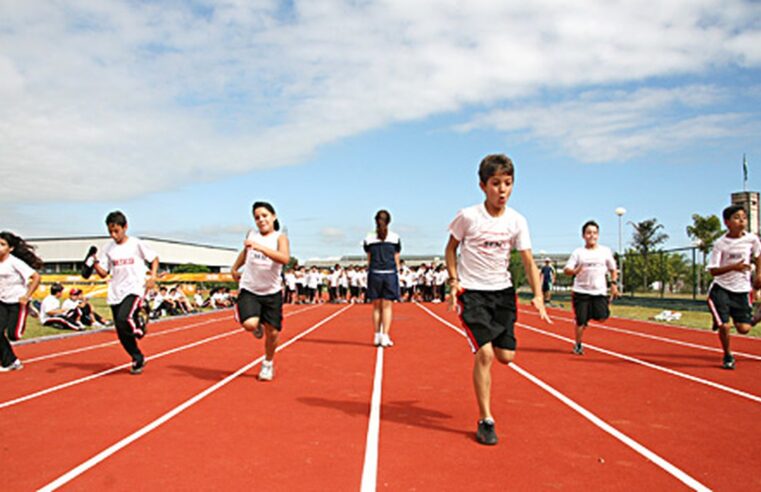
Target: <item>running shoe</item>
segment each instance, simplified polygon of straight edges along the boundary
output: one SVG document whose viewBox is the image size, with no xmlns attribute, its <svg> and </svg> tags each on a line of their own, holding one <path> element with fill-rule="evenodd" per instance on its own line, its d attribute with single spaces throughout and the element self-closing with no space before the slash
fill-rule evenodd
<svg viewBox="0 0 761 492">
<path fill-rule="evenodd" d="M 381 344 L 384 348 L 388 348 L 393 346 L 394 344 L 392 340 L 390 338 L 388 334 L 382 334 L 381 340 Z"/>
<path fill-rule="evenodd" d="M 733 370 L 735 369 L 735 359 L 733 355 L 729 354 L 728 354 L 724 356 L 722 366 L 724 369 Z"/>
<path fill-rule="evenodd" d="M 377 346 L 381 346 L 382 342 L 382 334 L 379 332 L 375 332 L 374 337 L 374 345 Z"/>
<path fill-rule="evenodd" d="M 486 445 L 496 445 L 498 441 L 498 438 L 495 431 L 495 423 L 490 420 L 479 420 L 478 425 L 478 429 L 476 435 L 476 440 L 480 443 Z"/>
<path fill-rule="evenodd" d="M 271 362 L 267 363 L 266 361 L 262 363 L 258 378 L 261 381 L 272 381 L 274 374 L 274 364 Z"/>
<path fill-rule="evenodd" d="M 252 333 L 255 338 L 260 339 L 262 338 L 263 334 L 263 328 L 261 323 L 259 323 Z"/>
<path fill-rule="evenodd" d="M 574 345 L 573 352 L 576 355 L 584 355 L 584 351 L 583 347 L 581 343 L 579 343 Z"/>
<path fill-rule="evenodd" d="M 20 359 L 16 358 L 10 365 L 5 367 L 1 366 L 0 367 L 0 372 L 8 372 L 22 369 L 23 368 L 23 364 L 21 363 Z"/>
<path fill-rule="evenodd" d="M 143 374 L 142 373 L 144 368 L 147 363 L 147 362 L 145 359 L 138 361 L 133 361 L 132 365 L 130 369 L 130 374 L 135 375 Z"/>
</svg>

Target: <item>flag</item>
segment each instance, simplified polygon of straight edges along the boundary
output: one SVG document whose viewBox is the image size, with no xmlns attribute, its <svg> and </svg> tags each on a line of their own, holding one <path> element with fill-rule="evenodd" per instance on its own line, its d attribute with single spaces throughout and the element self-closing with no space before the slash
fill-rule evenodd
<svg viewBox="0 0 761 492">
<path fill-rule="evenodd" d="M 743 170 L 744 182 L 747 182 L 748 178 L 748 166 L 746 156 L 747 155 L 743 154 Z"/>
</svg>

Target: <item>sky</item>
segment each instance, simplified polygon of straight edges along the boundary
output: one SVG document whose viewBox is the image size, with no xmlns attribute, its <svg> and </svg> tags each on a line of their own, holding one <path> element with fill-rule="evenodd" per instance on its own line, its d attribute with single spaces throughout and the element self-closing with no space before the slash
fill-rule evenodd
<svg viewBox="0 0 761 492">
<path fill-rule="evenodd" d="M 743 154 L 748 159 L 748 190 L 761 191 L 761 2 L 729 0 L 596 1 L 298 0 L 88 1 L 0 0 L 0 228 L 31 238 L 104 235 L 106 213 L 118 209 L 127 213 L 131 234 L 238 248 L 253 223 L 250 206 L 257 200 L 271 201 L 290 239 L 292 254 L 301 260 L 362 254 L 361 241 L 374 227 L 373 216 L 379 208 L 388 208 L 406 254 L 443 256 L 448 225 L 458 210 L 483 201 L 476 172 L 484 155 L 505 152 L 516 164 L 516 182 L 509 205 L 528 218 L 534 252 L 562 254 L 582 245 L 580 225 L 593 218 L 601 225 L 600 242 L 618 249 L 618 206 L 627 209 L 620 221 L 624 246 L 631 240 L 632 222 L 655 218 L 669 236 L 667 248 L 691 245 L 685 230 L 694 215 L 720 215 L 732 192 L 743 191 Z"/>
</svg>

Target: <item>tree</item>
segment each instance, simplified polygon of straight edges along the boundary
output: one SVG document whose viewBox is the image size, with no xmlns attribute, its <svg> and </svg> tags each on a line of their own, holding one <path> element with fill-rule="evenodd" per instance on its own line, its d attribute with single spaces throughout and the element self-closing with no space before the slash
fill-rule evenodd
<svg viewBox="0 0 761 492">
<path fill-rule="evenodd" d="M 200 265 L 189 263 L 179 265 L 173 269 L 172 273 L 210 273 L 211 269 L 207 266 L 203 265 Z"/>
<path fill-rule="evenodd" d="M 637 251 L 641 254 L 645 267 L 643 271 L 643 283 L 646 289 L 649 286 L 647 273 L 648 259 L 649 254 L 656 249 L 658 245 L 668 240 L 669 236 L 665 233 L 660 231 L 664 226 L 657 223 L 657 219 L 653 218 L 636 223 L 629 222 L 635 229 L 632 239 L 632 244 Z"/>
<path fill-rule="evenodd" d="M 687 235 L 697 243 L 697 249 L 703 253 L 703 266 L 705 266 L 707 254 L 711 251 L 713 244 L 723 233 L 721 222 L 717 215 L 712 215 L 705 217 L 698 214 L 692 214 L 693 224 L 686 227 Z M 703 275 L 701 275 L 700 283 L 701 293 L 703 290 Z"/>
</svg>

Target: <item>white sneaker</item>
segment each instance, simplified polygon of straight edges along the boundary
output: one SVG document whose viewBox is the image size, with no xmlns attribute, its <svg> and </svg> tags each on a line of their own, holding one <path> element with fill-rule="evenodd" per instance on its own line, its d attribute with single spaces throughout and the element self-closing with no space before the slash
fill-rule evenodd
<svg viewBox="0 0 761 492">
<path fill-rule="evenodd" d="M 386 347 L 392 347 L 394 344 L 392 340 L 390 338 L 388 334 L 382 334 L 381 345 L 381 346 Z"/>
<path fill-rule="evenodd" d="M 374 345 L 377 346 L 381 346 L 383 338 L 382 337 L 382 333 L 378 332 L 375 332 L 374 337 Z"/>
<path fill-rule="evenodd" d="M 23 368 L 23 364 L 21 363 L 20 359 L 16 358 L 14 362 L 9 365 L 10 366 L 4 367 L 0 366 L 0 372 L 8 372 L 22 369 Z"/>
<path fill-rule="evenodd" d="M 274 376 L 274 367 L 273 362 L 264 361 L 262 363 L 258 378 L 261 381 L 271 381 Z"/>
</svg>

